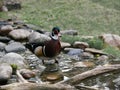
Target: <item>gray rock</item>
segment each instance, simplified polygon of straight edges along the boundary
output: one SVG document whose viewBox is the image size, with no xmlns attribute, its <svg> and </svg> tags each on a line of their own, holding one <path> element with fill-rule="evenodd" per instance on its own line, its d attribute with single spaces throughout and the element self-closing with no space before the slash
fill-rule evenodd
<svg viewBox="0 0 120 90">
<path fill-rule="evenodd" d="M 0 43 L 0 51 L 3 51 L 5 48 L 6 44 L 1 42 Z"/>
<path fill-rule="evenodd" d="M 30 44 L 31 43 L 45 43 L 43 42 L 48 41 L 52 39 L 48 36 L 43 34 L 41 34 L 37 32 L 34 32 L 30 34 L 28 38 Z"/>
<path fill-rule="evenodd" d="M 62 33 L 60 34 L 71 35 L 78 35 L 78 34 L 77 30 L 65 30 L 60 32 Z"/>
<path fill-rule="evenodd" d="M 22 45 L 22 44 L 18 42 L 14 42 L 9 44 L 5 47 L 5 51 L 8 52 L 24 52 L 26 50 L 25 46 Z"/>
<path fill-rule="evenodd" d="M 81 55 L 83 52 L 83 50 L 81 49 L 72 49 L 66 54 L 71 55 Z"/>
<path fill-rule="evenodd" d="M 72 45 L 70 43 L 64 42 L 60 42 L 61 44 L 62 49 L 63 48 L 70 47 Z"/>
<path fill-rule="evenodd" d="M 0 37 L 0 42 L 8 43 L 11 39 L 7 37 L 1 36 Z"/>
<path fill-rule="evenodd" d="M 102 51 L 103 50 L 99 50 L 92 48 L 85 48 L 85 51 L 88 52 L 95 54 L 106 55 L 108 54 Z"/>
<path fill-rule="evenodd" d="M 6 26 L 2 26 L 0 29 L 0 35 L 8 35 L 9 32 L 13 30 L 13 27 L 10 25 L 4 25 Z"/>
<path fill-rule="evenodd" d="M 1 63 L 3 64 L 0 64 L 0 84 L 2 85 L 7 83 L 10 78 L 12 74 L 12 68 L 9 64 L 5 63 Z"/>
<path fill-rule="evenodd" d="M 27 68 L 27 66 L 24 61 L 24 58 L 20 55 L 16 53 L 10 52 L 12 53 L 8 53 L 5 55 L 0 59 L 0 63 L 6 63 L 12 65 L 10 64 L 14 64 L 18 66 L 18 69 L 25 68 Z"/>
<path fill-rule="evenodd" d="M 75 43 L 74 41 L 73 47 L 77 48 L 84 49 L 89 47 L 89 44 L 85 42 L 76 41 Z"/>
<path fill-rule="evenodd" d="M 17 29 L 12 31 L 9 33 L 9 36 L 16 40 L 23 40 L 27 39 L 30 34 L 31 33 L 27 30 L 21 29 Z"/>
<path fill-rule="evenodd" d="M 120 43 L 120 36 L 119 35 L 111 34 L 104 34 L 99 37 L 102 38 L 104 42 L 105 43 L 111 46 L 118 47 L 119 49 Z"/>
<path fill-rule="evenodd" d="M 81 58 L 84 59 L 93 59 L 94 57 L 94 55 L 92 53 L 88 52 L 84 52 L 81 54 Z"/>
</svg>

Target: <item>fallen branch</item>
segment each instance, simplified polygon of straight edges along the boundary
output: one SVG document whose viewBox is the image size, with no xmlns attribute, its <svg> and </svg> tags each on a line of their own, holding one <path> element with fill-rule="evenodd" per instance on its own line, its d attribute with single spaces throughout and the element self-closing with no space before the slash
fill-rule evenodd
<svg viewBox="0 0 120 90">
<path fill-rule="evenodd" d="M 98 75 L 103 73 L 110 72 L 111 71 L 120 69 L 120 64 L 115 64 L 117 65 L 111 65 L 98 67 L 96 68 L 82 73 L 72 77 L 70 79 L 63 81 L 61 81 L 55 84 L 64 84 L 75 85 L 80 83 L 82 79 L 83 80 L 86 79 L 86 78 Z"/>
<path fill-rule="evenodd" d="M 11 84 L 2 86 L 0 86 L 0 90 L 77 90 L 75 88 L 69 85 L 65 85 L 59 84 L 58 85 L 52 84 L 45 84 L 31 83 L 15 83 Z"/>
<path fill-rule="evenodd" d="M 16 72 L 16 74 L 18 77 L 18 81 L 21 83 L 28 83 L 28 81 L 24 79 L 22 75 L 20 73 L 18 69 Z"/>
<path fill-rule="evenodd" d="M 2 86 L 0 86 L 0 90 L 77 90 L 72 86 L 71 85 L 79 84 L 81 81 L 82 80 L 86 79 L 86 78 L 98 75 L 104 73 L 116 70 L 119 70 L 120 68 L 120 64 L 115 64 L 117 65 L 113 65 L 98 67 L 96 68 L 85 72 L 72 77 L 70 79 L 56 83 L 57 84 L 48 84 L 32 83 L 28 82 L 26 83 L 23 78 L 19 77 L 19 72 L 17 72 L 17 74 L 20 80 L 20 82 L 24 82 L 22 83 L 15 83 Z M 88 88 L 91 89 L 88 87 L 82 86 L 78 86 L 81 87 Z"/>
<path fill-rule="evenodd" d="M 80 90 L 82 89 L 83 90 L 83 89 L 86 90 L 100 90 L 97 88 L 92 87 L 88 86 L 79 85 L 75 86 L 75 87 Z"/>
</svg>

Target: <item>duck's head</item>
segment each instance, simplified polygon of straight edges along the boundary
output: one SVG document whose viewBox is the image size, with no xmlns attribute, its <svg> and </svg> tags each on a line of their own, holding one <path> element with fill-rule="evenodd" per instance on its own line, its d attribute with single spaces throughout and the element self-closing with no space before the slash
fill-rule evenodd
<svg viewBox="0 0 120 90">
<path fill-rule="evenodd" d="M 53 27 L 51 37 L 54 39 L 59 39 L 57 38 L 61 37 L 60 30 L 60 28 L 58 27 Z"/>
<path fill-rule="evenodd" d="M 53 27 L 52 32 L 52 36 L 57 35 L 57 36 L 61 36 L 60 32 L 60 28 L 58 27 Z"/>
</svg>

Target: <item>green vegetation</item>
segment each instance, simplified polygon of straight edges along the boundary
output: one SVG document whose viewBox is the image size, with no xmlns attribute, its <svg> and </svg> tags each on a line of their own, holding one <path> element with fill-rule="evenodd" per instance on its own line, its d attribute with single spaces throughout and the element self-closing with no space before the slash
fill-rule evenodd
<svg viewBox="0 0 120 90">
<path fill-rule="evenodd" d="M 71 29 L 78 30 L 79 34 L 78 36 L 63 36 L 62 39 L 64 41 L 70 42 L 71 44 L 75 41 L 85 41 L 89 43 L 90 45 L 90 47 L 94 47 L 100 49 L 104 48 L 103 47 L 103 42 L 97 38 L 91 39 L 92 40 L 81 39 L 80 36 L 83 35 L 91 35 L 95 36 L 100 35 L 104 33 L 111 33 L 115 34 L 120 35 L 120 0 L 21 0 L 22 5 L 22 9 L 20 10 L 15 10 L 7 12 L 0 12 L 0 19 L 4 19 L 13 18 L 21 19 L 27 23 L 29 23 L 37 25 L 41 28 L 40 29 L 48 30 L 48 31 L 52 29 L 54 25 L 55 26 L 59 26 L 62 30 L 68 29 L 67 30 Z M 117 51 L 113 48 L 109 47 L 106 47 L 105 50 L 106 52 L 110 52 L 111 54 L 118 55 L 119 51 Z"/>
<path fill-rule="evenodd" d="M 11 19 L 11 17 L 16 17 L 25 21 L 28 23 L 31 23 L 40 26 L 42 29 L 47 30 L 52 30 L 50 29 L 54 26 L 58 26 L 61 27 L 62 30 L 69 29 L 73 29 L 78 30 L 80 35 L 98 35 L 104 33 L 114 33 L 120 35 L 120 1 L 118 0 L 22 0 L 22 10 L 17 10 L 11 11 L 7 13 L 2 13 L 6 15 L 4 15 L 0 14 L 0 18 L 4 18 L 8 15 Z"/>
<path fill-rule="evenodd" d="M 112 55 L 116 57 L 120 58 L 120 50 L 117 48 L 111 46 L 107 46 L 107 47 L 103 49 L 103 51 Z"/>
<path fill-rule="evenodd" d="M 101 38 L 95 37 L 87 41 L 89 45 L 89 47 L 97 49 L 103 49 L 104 48 L 104 44 L 103 40 L 99 39 Z"/>
<path fill-rule="evenodd" d="M 11 64 L 12 70 L 12 74 L 16 74 L 16 72 L 18 68 L 19 67 L 15 64 Z"/>
<path fill-rule="evenodd" d="M 87 42 L 89 45 L 89 47 L 97 49 L 103 49 L 104 48 L 104 44 L 103 40 L 99 39 L 101 38 L 96 37 L 89 39 L 82 38 L 79 36 L 74 36 L 64 35 L 64 37 L 63 35 L 61 39 L 63 40 L 61 41 L 68 42 L 71 44 L 72 44 L 76 41 Z"/>
</svg>

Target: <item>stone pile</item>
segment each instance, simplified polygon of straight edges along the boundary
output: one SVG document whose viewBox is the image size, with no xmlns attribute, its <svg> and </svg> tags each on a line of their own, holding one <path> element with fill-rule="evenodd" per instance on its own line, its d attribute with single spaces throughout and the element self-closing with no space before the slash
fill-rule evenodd
<svg viewBox="0 0 120 90">
<path fill-rule="evenodd" d="M 49 40 L 51 38 L 45 34 L 51 33 L 42 30 L 38 30 L 38 27 L 33 25 L 27 24 L 18 20 L 16 20 L 8 19 L 10 20 L 6 20 L 0 21 L 0 65 L 0 84 L 7 84 L 10 79 L 11 79 L 12 75 L 12 69 L 11 65 L 17 65 L 17 69 L 20 70 L 22 76 L 26 79 L 30 79 L 34 77 L 36 77 L 37 74 L 33 71 L 28 68 L 37 69 L 38 69 L 39 72 L 41 72 L 46 68 L 42 65 L 41 60 L 40 60 L 25 47 L 24 44 L 27 42 L 37 42 L 37 43 L 45 40 Z M 100 50 L 98 50 L 90 48 L 89 47 L 88 43 L 84 42 L 77 41 L 72 45 L 66 42 L 61 42 L 63 52 L 70 56 L 76 56 L 80 59 L 78 60 L 89 59 L 94 59 L 95 57 L 95 55 L 99 54 L 99 58 L 104 58 L 103 55 L 105 55 L 105 59 L 108 59 L 108 55 Z M 75 30 L 64 30 L 66 31 L 61 31 L 62 33 L 62 35 L 78 35 L 78 32 Z M 75 67 L 81 67 L 80 64 L 82 63 L 78 62 L 80 63 L 75 63 Z M 37 30 L 34 29 L 37 28 Z M 60 57 L 59 55 L 58 58 Z M 87 66 L 82 66 L 85 67 Z M 50 76 L 49 78 L 51 79 Z M 115 36 L 114 38 L 116 38 Z M 92 63 L 91 65 L 93 65 Z M 88 66 L 90 66 L 89 64 Z"/>
</svg>

